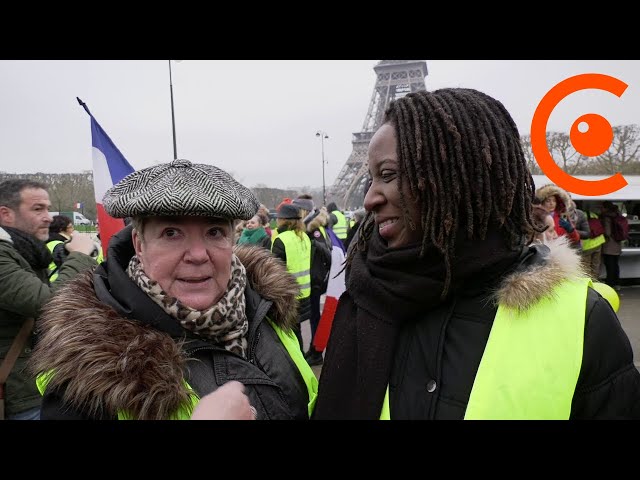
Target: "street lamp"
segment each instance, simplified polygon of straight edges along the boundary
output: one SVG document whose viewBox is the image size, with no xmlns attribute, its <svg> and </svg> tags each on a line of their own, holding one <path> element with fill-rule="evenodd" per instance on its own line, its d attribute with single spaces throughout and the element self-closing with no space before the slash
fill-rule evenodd
<svg viewBox="0 0 640 480">
<path fill-rule="evenodd" d="M 328 139 L 329 137 L 325 132 L 320 130 L 316 132 L 316 137 L 320 137 L 321 141 L 322 155 L 322 177 L 323 199 L 323 206 L 326 206 L 326 201 L 325 178 L 325 168 L 324 145 L 324 139 Z"/>
<path fill-rule="evenodd" d="M 170 88 L 171 110 L 172 121 L 173 139 L 174 160 L 178 159 L 177 155 L 176 136 L 175 124 L 174 107 L 173 94 L 172 79 L 171 64 L 171 60 L 169 60 L 169 68 Z"/>
</svg>

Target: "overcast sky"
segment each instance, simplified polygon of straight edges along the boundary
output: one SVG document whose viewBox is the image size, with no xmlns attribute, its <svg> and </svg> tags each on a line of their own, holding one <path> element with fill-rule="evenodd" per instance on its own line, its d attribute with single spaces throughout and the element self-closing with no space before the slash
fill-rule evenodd
<svg viewBox="0 0 640 480">
<path fill-rule="evenodd" d="M 250 188 L 258 184 L 281 188 L 322 186 L 321 142 L 314 134 L 321 129 L 331 137 L 325 141 L 326 185 L 331 186 L 352 151 L 352 134 L 362 129 L 376 80 L 373 68 L 379 60 L 313 60 L 303 61 L 235 60 L 186 60 L 172 63 L 174 103 L 178 157 L 201 163 L 211 163 L 227 171 Z M 0 171 L 15 173 L 52 172 L 78 172 L 92 169 L 90 119 L 75 98 L 80 97 L 135 170 L 173 159 L 173 151 L 168 61 L 148 60 L 106 61 L 0 60 Z M 482 60 L 464 61 L 426 60 L 429 73 L 425 79 L 427 90 L 456 86 L 476 88 L 502 101 L 513 116 L 522 135 L 529 134 L 532 116 L 539 101 L 557 82 L 581 73 L 601 73 L 616 77 L 629 85 L 622 97 L 592 89 L 574 93 L 557 106 L 549 120 L 548 129 L 568 133 L 574 120 L 585 113 L 598 113 L 614 125 L 640 124 L 640 61 Z"/>
</svg>

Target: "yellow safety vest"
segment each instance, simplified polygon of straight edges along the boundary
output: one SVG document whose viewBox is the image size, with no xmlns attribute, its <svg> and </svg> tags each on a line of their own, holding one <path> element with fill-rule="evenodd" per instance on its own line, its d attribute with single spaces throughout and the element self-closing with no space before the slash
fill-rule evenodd
<svg viewBox="0 0 640 480">
<path fill-rule="evenodd" d="M 294 333 L 290 330 L 286 332 L 267 318 L 270 325 L 274 328 L 275 332 L 300 372 L 306 385 L 309 397 L 308 408 L 308 415 L 310 417 L 314 409 L 318 391 L 318 381 L 313 371 L 306 361 L 300 348 L 298 340 Z M 188 420 L 200 399 L 187 382 L 183 380 L 185 386 L 189 392 L 190 401 L 189 405 L 184 405 L 180 407 L 176 413 L 169 418 L 169 420 Z M 36 383 L 38 389 L 41 395 L 44 395 L 47 386 L 53 376 L 53 372 L 49 371 L 37 376 Z M 134 418 L 129 413 L 122 411 L 118 411 L 118 420 L 133 420 Z"/>
<path fill-rule="evenodd" d="M 57 266 L 53 260 L 48 267 L 49 282 L 55 281 L 58 277 Z M 57 240 L 52 240 L 46 244 L 48 248 L 52 255 L 54 250 L 57 245 L 65 243 L 63 241 Z M 52 275 L 51 276 L 51 272 L 53 272 L 55 271 L 57 272 Z"/>
<path fill-rule="evenodd" d="M 582 250 L 587 251 L 596 248 L 601 245 L 605 243 L 606 239 L 605 240 L 604 233 L 594 238 L 582 239 Z M 597 214 L 589 211 L 589 218 L 599 218 Z"/>
<path fill-rule="evenodd" d="M 310 283 L 311 279 L 310 271 L 311 257 L 311 243 L 308 235 L 304 234 L 301 237 L 291 230 L 280 233 L 278 237 L 284 244 L 286 253 L 286 261 L 287 271 L 295 277 L 300 288 L 300 292 L 296 298 L 300 299 L 309 297 L 311 292 L 311 287 Z M 273 242 L 271 248 L 273 251 Z"/>
<path fill-rule="evenodd" d="M 337 210 L 330 212 L 335 215 L 337 219 L 337 223 L 331 227 L 335 234 L 339 239 L 343 240 L 347 238 L 347 223 L 346 218 L 343 213 Z"/>
<path fill-rule="evenodd" d="M 515 311 L 500 305 L 497 312 L 474 382 L 464 419 L 569 419 L 571 411 L 571 405 L 582 363 L 584 335 L 584 324 L 588 287 L 593 284 L 587 277 L 577 280 L 564 282 L 554 288 L 553 292 L 525 311 Z M 380 419 L 390 419 L 389 392 L 387 388 Z"/>
</svg>

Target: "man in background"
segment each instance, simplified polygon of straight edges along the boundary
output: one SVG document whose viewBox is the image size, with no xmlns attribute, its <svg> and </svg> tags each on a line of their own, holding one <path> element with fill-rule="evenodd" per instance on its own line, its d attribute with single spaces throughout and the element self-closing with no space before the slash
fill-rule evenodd
<svg viewBox="0 0 640 480">
<path fill-rule="evenodd" d="M 78 234 L 64 246 L 69 255 L 58 271 L 58 278 L 53 288 L 48 279 L 48 267 L 53 258 L 45 244 L 49 234 L 49 226 L 52 220 L 49 214 L 50 202 L 46 187 L 43 183 L 22 179 L 15 179 L 0 183 L 0 363 L 4 358 L 26 319 L 30 317 L 37 318 L 41 308 L 53 295 L 54 290 L 79 273 L 91 269 L 97 262 L 89 255 L 95 247 L 90 237 Z M 24 420 L 39 420 L 41 397 L 36 387 L 35 379 L 24 371 L 26 362 L 30 356 L 35 338 L 32 330 L 30 339 L 20 353 L 7 379 L 5 386 L 5 415 L 7 419 Z"/>
</svg>

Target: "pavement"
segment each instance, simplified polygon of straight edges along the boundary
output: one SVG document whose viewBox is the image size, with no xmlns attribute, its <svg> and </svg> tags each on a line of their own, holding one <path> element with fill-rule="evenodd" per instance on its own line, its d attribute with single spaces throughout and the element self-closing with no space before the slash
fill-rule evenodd
<svg viewBox="0 0 640 480">
<path fill-rule="evenodd" d="M 622 326 L 630 340 L 634 354 L 634 363 L 640 371 L 640 285 L 630 285 L 628 286 L 622 286 L 618 293 L 620 300 L 620 306 L 617 314 Z M 301 324 L 304 348 L 304 352 L 308 350 L 311 335 L 309 321 L 306 321 Z M 322 366 L 313 366 L 312 369 L 318 378 L 320 377 Z"/>
</svg>

